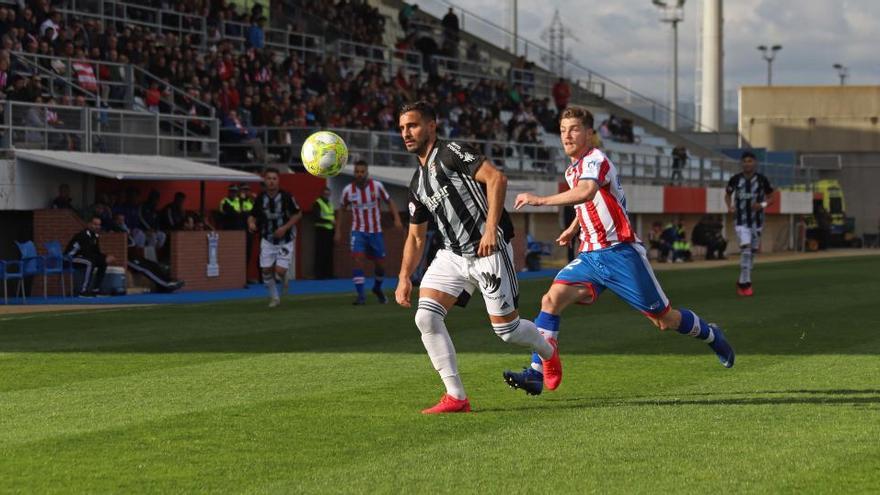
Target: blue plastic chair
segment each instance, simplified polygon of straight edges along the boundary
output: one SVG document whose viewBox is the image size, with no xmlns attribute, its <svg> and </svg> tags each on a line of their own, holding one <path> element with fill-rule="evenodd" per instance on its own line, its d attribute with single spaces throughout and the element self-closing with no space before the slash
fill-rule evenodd
<svg viewBox="0 0 880 495">
<path fill-rule="evenodd" d="M 21 262 L 14 260 L 0 260 L 0 278 L 2 276 L 4 292 L 4 304 L 8 304 L 8 293 L 7 282 L 10 280 L 17 280 L 21 281 L 23 277 L 21 269 Z M 23 288 L 23 286 L 20 282 L 17 287 Z M 9 270 L 14 267 L 14 272 Z M 16 295 L 17 297 L 19 291 L 17 289 Z"/>
<path fill-rule="evenodd" d="M 38 255 L 36 247 L 32 240 L 23 243 L 15 242 L 21 254 L 21 269 L 22 279 L 19 280 L 19 285 L 21 288 L 23 301 L 26 302 L 24 286 L 24 277 L 30 277 L 39 275 L 43 275 L 43 279 L 44 297 L 47 298 L 47 276 L 45 270 L 45 257 Z"/>
<path fill-rule="evenodd" d="M 73 291 L 73 279 L 74 269 L 71 257 L 63 253 L 61 245 L 59 241 L 49 241 L 42 244 L 47 253 L 45 257 L 45 271 L 47 275 L 57 274 L 60 278 L 62 293 L 62 297 L 66 296 L 65 281 L 64 274 L 69 274 L 71 296 Z"/>
</svg>

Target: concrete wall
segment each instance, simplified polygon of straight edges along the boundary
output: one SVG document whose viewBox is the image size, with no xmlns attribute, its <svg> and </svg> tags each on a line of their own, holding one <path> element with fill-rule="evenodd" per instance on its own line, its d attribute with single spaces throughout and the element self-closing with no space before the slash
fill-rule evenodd
<svg viewBox="0 0 880 495">
<path fill-rule="evenodd" d="M 776 150 L 796 150 L 800 152 L 876 152 L 880 150 L 880 86 L 761 86 L 740 88 L 740 105 L 739 130 L 748 145 Z"/>
<path fill-rule="evenodd" d="M 840 182 L 845 195 L 846 211 L 847 216 L 855 217 L 855 232 L 857 236 L 867 233 L 880 233 L 880 197 L 877 193 L 877 188 L 880 183 L 880 152 L 875 153 L 847 153 L 842 155 L 843 168 L 835 173 Z"/>
<path fill-rule="evenodd" d="M 876 185 L 880 183 L 880 86 L 861 86 L 793 87 L 776 86 L 772 87 L 743 87 L 740 91 L 740 131 L 751 146 L 767 148 L 771 150 L 796 150 L 801 153 L 830 154 L 841 156 L 842 169 L 817 170 L 817 178 L 840 180 L 845 195 L 847 215 L 856 218 L 855 233 L 859 236 L 880 231 L 880 198 L 876 193 Z"/>
<path fill-rule="evenodd" d="M 70 186 L 74 206 L 79 210 L 91 203 L 94 196 L 94 180 L 93 176 L 88 175 L 55 167 L 28 162 L 22 163 L 16 160 L 0 160 L 0 210 L 36 210 L 48 207 L 53 199 L 57 196 L 59 184 L 65 183 Z"/>
</svg>

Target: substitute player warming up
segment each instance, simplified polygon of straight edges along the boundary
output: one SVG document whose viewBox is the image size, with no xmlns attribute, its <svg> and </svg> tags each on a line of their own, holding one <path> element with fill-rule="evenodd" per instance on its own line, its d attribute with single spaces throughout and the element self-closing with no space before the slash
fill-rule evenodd
<svg viewBox="0 0 880 495">
<path fill-rule="evenodd" d="M 381 182 L 369 178 L 367 162 L 358 159 L 354 167 L 354 181 L 342 191 L 342 201 L 339 218 L 342 219 L 341 212 L 350 207 L 352 218 L 352 225 L 350 241 L 351 254 L 353 265 L 353 281 L 357 295 L 354 305 L 365 305 L 365 271 L 365 258 L 372 260 L 374 265 L 374 282 L 372 290 L 382 305 L 388 302 L 382 288 L 385 273 L 384 264 L 385 250 L 381 222 L 381 201 L 387 203 L 394 220 L 395 228 L 402 229 L 402 225 L 397 207 Z M 340 240 L 340 232 L 338 229 L 335 238 L 337 244 Z"/>
<path fill-rule="evenodd" d="M 754 294 L 752 286 L 751 275 L 755 256 L 759 248 L 764 218 L 764 210 L 770 205 L 773 189 L 768 179 L 763 175 L 757 172 L 757 160 L 753 153 L 746 151 L 741 156 L 742 172 L 731 177 L 726 188 L 725 199 L 729 212 L 735 213 L 736 221 L 735 230 L 739 241 L 740 251 L 740 275 L 736 286 L 738 295 L 748 297 Z"/>
<path fill-rule="evenodd" d="M 256 199 L 248 221 L 249 232 L 255 232 L 259 229 L 261 239 L 260 244 L 260 266 L 263 281 L 267 288 L 270 300 L 269 307 L 277 307 L 280 303 L 278 284 L 285 284 L 285 278 L 290 265 L 293 244 L 296 234 L 296 223 L 302 218 L 302 212 L 292 195 L 280 189 L 278 169 L 268 168 L 264 174 L 264 190 Z"/>
<path fill-rule="evenodd" d="M 580 254 L 558 273 L 553 283 L 542 299 L 541 311 L 534 323 L 548 340 L 557 342 L 562 310 L 573 303 L 592 304 L 606 287 L 645 315 L 661 330 L 673 329 L 706 343 L 715 353 L 723 366 L 729 368 L 734 365 L 735 354 L 720 327 L 706 322 L 688 308 L 672 309 L 649 264 L 645 250 L 635 233 L 627 217 L 625 196 L 615 167 L 602 151 L 591 146 L 593 135 L 593 115 L 583 107 L 569 106 L 560 116 L 561 139 L 564 151 L 572 162 L 564 174 L 570 190 L 544 197 L 528 193 L 519 194 L 514 202 L 517 209 L 526 205 L 545 206 L 575 206 L 576 217 L 557 239 L 558 245 L 565 245 L 580 232 Z M 560 385 L 561 377 L 551 380 L 540 358 L 533 355 L 532 364 L 521 372 L 504 371 L 503 376 L 507 383 L 532 395 L 540 394 L 545 386 L 552 391 Z"/>
<path fill-rule="evenodd" d="M 409 203 L 410 222 L 395 296 L 398 304 L 409 308 L 412 285 L 410 277 L 420 260 L 424 247 L 429 217 L 433 217 L 443 235 L 444 244 L 422 279 L 415 321 L 430 359 L 447 389 L 437 405 L 421 411 L 426 414 L 470 412 L 470 404 L 458 373 L 456 353 L 445 324 L 446 314 L 455 303 L 463 307 L 475 288 L 480 286 L 493 330 L 503 341 L 531 348 L 540 357 L 546 376 L 553 380 L 562 370 L 554 339 L 545 340 L 531 321 L 521 319 L 517 311 L 518 287 L 509 241 L 513 236 L 512 222 L 503 207 L 507 182 L 506 177 L 475 149 L 454 141 L 439 141 L 436 136 L 436 114 L 428 103 L 421 101 L 403 106 L 400 112 L 399 127 L 407 151 L 417 155 L 419 164 L 410 184 Z"/>
</svg>

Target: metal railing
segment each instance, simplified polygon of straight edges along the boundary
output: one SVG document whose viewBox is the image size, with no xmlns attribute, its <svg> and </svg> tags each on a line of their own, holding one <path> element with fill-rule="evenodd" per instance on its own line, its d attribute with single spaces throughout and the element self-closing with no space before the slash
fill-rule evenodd
<svg viewBox="0 0 880 495">
<path fill-rule="evenodd" d="M 216 119 L 177 115 L 157 114 L 115 109 L 26 103 L 6 100 L 3 104 L 2 148 L 40 149 L 102 153 L 158 155 L 181 157 L 216 164 L 219 152 L 217 144 L 219 139 Z"/>
<path fill-rule="evenodd" d="M 497 81 L 508 80 L 507 74 L 497 68 L 485 63 L 469 60 L 436 55 L 431 58 L 439 74 L 444 75 L 451 75 L 461 80 L 469 81 L 482 80 L 488 80 Z"/>
<path fill-rule="evenodd" d="M 69 17 L 81 17 L 119 22 L 126 24 L 143 26 L 153 28 L 159 33 L 172 32 L 179 34 L 204 35 L 206 21 L 204 17 L 162 8 L 157 8 L 135 3 L 130 3 L 113 0 L 67 0 L 65 7 L 56 9 L 64 16 L 66 23 Z"/>
<path fill-rule="evenodd" d="M 296 52 L 318 54 L 323 54 L 325 50 L 324 38 L 297 31 L 263 27 L 265 47 L 286 52 Z M 220 31 L 224 41 L 235 41 L 238 49 L 242 52 L 248 45 L 248 33 L 250 25 L 234 21 L 224 21 Z"/>
<path fill-rule="evenodd" d="M 339 39 L 333 43 L 335 54 L 337 58 L 347 57 L 358 60 L 362 63 L 372 63 L 385 68 L 389 77 L 393 77 L 398 68 L 421 75 L 423 67 L 423 60 L 420 52 L 386 47 L 381 45 L 373 45 L 355 42 L 343 39 Z"/>
<path fill-rule="evenodd" d="M 232 142 L 221 137 L 221 165 L 240 168 L 261 167 L 265 164 L 256 161 L 255 145 L 268 153 L 270 163 L 278 163 L 286 165 L 299 165 L 299 151 L 304 141 L 316 128 L 288 127 L 255 127 L 253 140 Z M 461 140 L 476 146 L 489 159 L 507 173 L 514 176 L 543 177 L 557 181 L 568 162 L 559 147 L 541 143 L 523 143 L 488 140 Z M 329 129 L 344 138 L 349 150 L 350 162 L 362 158 L 372 165 L 403 167 L 413 167 L 416 163 L 414 156 L 405 150 L 401 139 L 398 133 L 344 129 Z M 620 151 L 609 149 L 607 153 L 617 167 L 621 177 L 630 181 L 665 184 L 670 182 L 673 169 L 671 156 L 660 151 L 654 153 L 635 151 Z M 733 160 L 691 158 L 681 172 L 683 177 L 682 182 L 689 185 L 721 185 L 739 169 L 739 163 Z"/>
<path fill-rule="evenodd" d="M 66 23 L 72 17 L 94 19 L 105 23 L 118 23 L 144 27 L 159 33 L 172 33 L 179 36 L 191 35 L 197 37 L 194 42 L 203 49 L 207 49 L 209 33 L 206 19 L 201 16 L 184 13 L 169 9 L 151 7 L 132 3 L 103 0 L 69 0 L 69 7 L 57 9 L 63 14 Z M 288 29 L 279 29 L 264 27 L 264 39 L 267 47 L 278 50 L 320 54 L 324 52 L 324 38 Z M 235 42 L 240 50 L 247 45 L 248 24 L 232 21 L 225 21 L 218 27 L 222 40 Z"/>
<path fill-rule="evenodd" d="M 65 96 L 73 97 L 73 90 L 87 97 L 87 101 L 97 104 L 104 103 L 117 107 L 130 107 L 132 95 L 131 65 L 85 59 L 79 59 L 28 53 L 24 52 L 11 52 L 13 59 L 20 61 L 36 72 L 42 78 L 47 81 L 52 95 L 56 97 L 57 82 L 63 82 Z M 95 80 L 96 90 L 84 88 L 84 82 L 79 79 L 78 65 L 85 64 L 91 66 Z M 118 78 L 103 78 L 101 67 L 107 67 L 110 71 L 117 71 Z"/>
</svg>

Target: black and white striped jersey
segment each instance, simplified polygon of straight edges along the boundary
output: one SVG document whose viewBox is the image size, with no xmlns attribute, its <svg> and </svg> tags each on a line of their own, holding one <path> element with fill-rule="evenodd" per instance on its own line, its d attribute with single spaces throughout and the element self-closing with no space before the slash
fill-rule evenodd
<svg viewBox="0 0 880 495">
<path fill-rule="evenodd" d="M 274 244 L 285 244 L 291 242 L 296 234 L 296 227 L 291 228 L 281 239 L 274 239 L 274 232 L 289 221 L 292 216 L 299 212 L 300 208 L 293 196 L 285 191 L 279 191 L 275 196 L 271 197 L 265 192 L 261 193 L 256 199 L 251 215 L 257 218 L 261 238 Z"/>
<path fill-rule="evenodd" d="M 731 194 L 736 210 L 736 226 L 742 226 L 755 227 L 759 228 L 763 226 L 764 214 L 763 210 L 754 211 L 753 205 L 765 201 L 774 190 L 766 176 L 756 172 L 748 179 L 742 172 L 731 177 L 726 188 L 726 193 Z"/>
<path fill-rule="evenodd" d="M 420 165 L 414 174 L 410 185 L 409 204 L 410 222 L 414 224 L 425 223 L 432 215 L 443 237 L 445 249 L 462 256 L 475 256 L 484 231 L 488 209 L 488 201 L 484 186 L 475 180 L 475 175 L 485 158 L 480 152 L 468 145 L 453 141 L 436 140 L 424 166 Z M 499 241 L 509 242 L 514 235 L 512 222 L 506 210 L 502 210 L 499 226 Z"/>
</svg>

